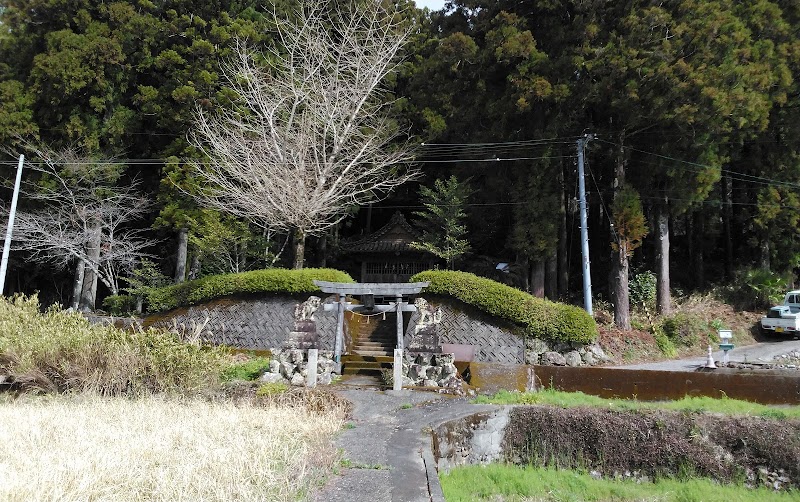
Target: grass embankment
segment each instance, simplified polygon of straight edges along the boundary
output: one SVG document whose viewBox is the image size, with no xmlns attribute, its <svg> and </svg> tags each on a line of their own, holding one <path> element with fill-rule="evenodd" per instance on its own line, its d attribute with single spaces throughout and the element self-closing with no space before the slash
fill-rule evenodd
<svg viewBox="0 0 800 502">
<path fill-rule="evenodd" d="M 603 398 L 578 392 L 565 392 L 552 389 L 545 389 L 539 392 L 527 393 L 503 390 L 491 396 L 479 396 L 472 401 L 476 404 L 524 405 L 550 405 L 564 408 L 586 406 L 590 406 L 623 411 L 658 409 L 696 413 L 708 412 L 729 415 L 760 416 L 760 417 L 781 419 L 788 418 L 800 418 L 800 406 L 771 406 L 728 398 L 718 399 L 707 397 L 686 397 L 677 401 L 657 402 Z"/>
<path fill-rule="evenodd" d="M 27 397 L 8 399 L 0 405 L 0 460 L 0 500 L 13 501 L 50 500 L 104 500 L 127 501 L 156 500 L 295 500 L 320 478 L 320 474 L 333 468 L 338 460 L 337 452 L 330 444 L 330 439 L 343 425 L 343 417 L 332 414 L 314 414 L 293 408 L 238 406 L 231 403 L 156 398 L 128 399 L 81 396 Z"/>
<path fill-rule="evenodd" d="M 502 464 L 484 466 L 474 465 L 457 468 L 440 476 L 441 483 L 447 502 L 484 500 L 514 502 L 521 501 L 531 502 L 536 501 L 643 501 L 720 502 L 781 502 L 798 501 L 798 492 L 775 492 L 764 488 L 750 489 L 742 485 L 723 485 L 707 479 L 661 479 L 651 483 L 644 483 L 633 480 L 622 481 L 592 478 L 589 474 L 545 468 L 524 467 Z"/>
</svg>

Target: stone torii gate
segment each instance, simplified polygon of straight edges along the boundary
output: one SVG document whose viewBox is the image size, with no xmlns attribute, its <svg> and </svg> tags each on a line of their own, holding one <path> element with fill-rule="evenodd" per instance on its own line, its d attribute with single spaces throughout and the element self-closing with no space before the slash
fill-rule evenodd
<svg viewBox="0 0 800 502">
<path fill-rule="evenodd" d="M 406 283 L 339 283 L 314 280 L 313 283 L 325 293 L 338 295 L 338 302 L 334 304 L 325 304 L 323 308 L 327 311 L 337 309 L 337 323 L 334 356 L 336 363 L 341 363 L 341 355 L 343 350 L 344 328 L 344 311 L 368 310 L 374 312 L 389 312 L 394 310 L 397 315 L 397 348 L 402 351 L 404 334 L 403 325 L 403 312 L 413 312 L 417 310 L 415 306 L 403 300 L 404 296 L 416 295 L 421 292 L 424 287 L 428 286 L 430 282 Z M 346 295 L 361 296 L 363 305 L 354 305 L 346 302 Z M 395 301 L 380 305 L 375 305 L 375 296 L 382 297 L 393 297 Z"/>
</svg>

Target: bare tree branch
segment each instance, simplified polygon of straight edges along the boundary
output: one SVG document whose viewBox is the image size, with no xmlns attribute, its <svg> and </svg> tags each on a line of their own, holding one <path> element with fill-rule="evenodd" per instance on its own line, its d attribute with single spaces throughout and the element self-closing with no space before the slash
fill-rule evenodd
<svg viewBox="0 0 800 502">
<path fill-rule="evenodd" d="M 238 42 L 234 58 L 223 65 L 223 74 L 239 98 L 238 107 L 211 112 L 198 109 L 192 140 L 210 159 L 208 163 L 195 163 L 196 173 L 209 189 L 198 198 L 207 205 L 281 231 L 294 231 L 298 241 L 341 222 L 349 207 L 380 199 L 395 187 L 418 175 L 415 169 L 405 167 L 412 158 L 408 144 L 398 144 L 398 127 L 386 114 L 391 103 L 381 85 L 396 69 L 398 55 L 410 32 L 399 24 L 397 12 L 384 10 L 377 2 L 360 2 L 344 13 L 324 9 L 332 4 L 306 3 L 295 21 L 279 21 L 278 34 L 281 43 L 261 54 Z"/>
</svg>

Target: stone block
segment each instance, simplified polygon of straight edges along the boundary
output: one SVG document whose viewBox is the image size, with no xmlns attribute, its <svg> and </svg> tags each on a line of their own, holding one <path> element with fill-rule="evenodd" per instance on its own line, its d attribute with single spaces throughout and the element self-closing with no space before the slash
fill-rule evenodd
<svg viewBox="0 0 800 502">
<path fill-rule="evenodd" d="M 557 352 L 549 351 L 542 354 L 541 359 L 541 365 L 566 366 L 566 361 L 563 355 Z"/>
<path fill-rule="evenodd" d="M 571 351 L 564 355 L 565 365 L 573 367 L 580 366 L 582 362 L 581 355 L 576 351 Z"/>
</svg>

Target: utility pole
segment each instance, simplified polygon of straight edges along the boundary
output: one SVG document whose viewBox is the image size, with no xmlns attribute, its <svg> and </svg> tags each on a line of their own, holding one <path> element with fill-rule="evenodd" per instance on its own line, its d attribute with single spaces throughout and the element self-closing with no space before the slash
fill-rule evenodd
<svg viewBox="0 0 800 502">
<path fill-rule="evenodd" d="M 584 307 L 589 314 L 593 316 L 591 284 L 588 236 L 587 206 L 585 189 L 584 156 L 584 152 L 586 145 L 594 136 L 587 134 L 577 140 L 578 168 L 579 198 L 581 233 L 582 266 L 583 272 Z"/>
<path fill-rule="evenodd" d="M 2 256 L 2 261 L 0 261 L 0 297 L 3 294 L 7 269 L 14 222 L 18 197 L 21 181 L 22 170 L 25 156 L 21 154 L 19 158 L 15 184 L 12 199 L 4 245 Z"/>
</svg>

